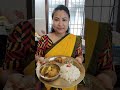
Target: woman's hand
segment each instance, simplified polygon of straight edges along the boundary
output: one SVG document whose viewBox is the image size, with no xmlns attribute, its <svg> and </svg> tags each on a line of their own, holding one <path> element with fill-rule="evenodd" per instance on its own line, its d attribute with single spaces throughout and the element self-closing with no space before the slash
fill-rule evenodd
<svg viewBox="0 0 120 90">
<path fill-rule="evenodd" d="M 44 57 L 38 56 L 40 55 L 35 54 L 35 59 L 37 63 L 44 64 L 46 62 Z"/>
<path fill-rule="evenodd" d="M 75 58 L 81 65 L 84 59 L 82 55 Z"/>
</svg>

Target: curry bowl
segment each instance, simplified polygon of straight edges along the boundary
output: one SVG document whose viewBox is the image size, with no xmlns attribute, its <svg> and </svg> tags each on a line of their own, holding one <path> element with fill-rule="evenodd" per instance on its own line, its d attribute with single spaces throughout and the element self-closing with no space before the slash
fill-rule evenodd
<svg viewBox="0 0 120 90">
<path fill-rule="evenodd" d="M 60 66 L 57 64 L 53 64 L 47 63 L 45 64 L 40 67 L 40 72 L 39 70 L 40 76 L 41 78 L 47 81 L 53 81 L 57 79 L 59 77 L 60 73 Z"/>
</svg>

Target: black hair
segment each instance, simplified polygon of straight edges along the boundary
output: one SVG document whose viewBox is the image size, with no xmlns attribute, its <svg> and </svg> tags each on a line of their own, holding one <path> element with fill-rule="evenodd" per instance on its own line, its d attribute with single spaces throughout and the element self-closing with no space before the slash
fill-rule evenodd
<svg viewBox="0 0 120 90">
<path fill-rule="evenodd" d="M 70 19 L 70 13 L 68 9 L 65 5 L 58 5 L 53 11 L 52 15 L 52 19 L 53 19 L 54 13 L 59 10 L 64 10 L 68 15 Z M 56 31 L 54 30 L 52 26 L 51 31 L 54 32 Z M 69 26 L 66 32 L 68 33 L 69 31 Z"/>
</svg>

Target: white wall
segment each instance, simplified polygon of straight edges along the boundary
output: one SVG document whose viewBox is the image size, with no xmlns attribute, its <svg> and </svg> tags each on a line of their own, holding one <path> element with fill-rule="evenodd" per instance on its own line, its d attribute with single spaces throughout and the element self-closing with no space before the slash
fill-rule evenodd
<svg viewBox="0 0 120 90">
<path fill-rule="evenodd" d="M 41 35 L 42 35 L 41 31 L 42 29 L 45 33 L 46 31 L 46 26 L 45 13 L 45 0 L 35 0 L 35 31 Z"/>
</svg>

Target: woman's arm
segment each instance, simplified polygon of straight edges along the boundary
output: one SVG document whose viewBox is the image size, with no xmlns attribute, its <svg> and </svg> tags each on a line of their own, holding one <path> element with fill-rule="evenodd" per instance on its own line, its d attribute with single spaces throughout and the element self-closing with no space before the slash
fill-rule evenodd
<svg viewBox="0 0 120 90">
<path fill-rule="evenodd" d="M 82 52 L 81 44 L 79 42 L 79 45 L 77 49 L 76 50 L 76 58 L 75 59 L 80 63 L 82 63 L 84 59 Z"/>
<path fill-rule="evenodd" d="M 39 41 L 38 40 L 37 50 L 35 56 L 36 63 L 37 62 L 41 63 L 45 61 L 44 56 L 44 51 L 45 51 L 43 46 L 45 46 L 43 42 L 44 42 L 44 37 L 43 35 Z"/>
</svg>

